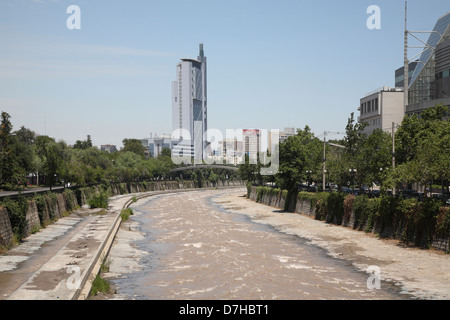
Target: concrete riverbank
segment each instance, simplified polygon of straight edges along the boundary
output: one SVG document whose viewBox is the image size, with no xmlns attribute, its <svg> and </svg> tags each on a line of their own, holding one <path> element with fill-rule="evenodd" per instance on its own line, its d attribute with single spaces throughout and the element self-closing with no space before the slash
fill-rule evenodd
<svg viewBox="0 0 450 320">
<path fill-rule="evenodd" d="M 24 239 L 21 244 L 15 246 L 5 254 L 0 257 L 0 300 L 71 300 L 88 298 L 93 279 L 98 273 L 103 259 L 108 253 L 121 222 L 120 212 L 136 199 L 160 194 L 191 191 L 199 189 L 180 189 L 178 190 L 169 190 L 153 191 L 114 196 L 110 198 L 108 210 L 94 210 L 82 209 L 76 210 L 69 215 L 61 218 L 55 223 L 46 227 Z"/>
<path fill-rule="evenodd" d="M 347 227 L 325 223 L 317 220 L 310 216 L 298 213 L 286 212 L 277 208 L 258 203 L 246 198 L 244 193 L 231 193 L 216 200 L 228 210 L 245 215 L 258 223 L 269 225 L 286 234 L 294 235 L 307 240 L 312 244 L 324 249 L 332 257 L 350 262 L 356 269 L 366 272 L 369 266 L 375 266 L 379 268 L 382 287 L 384 283 L 391 283 L 400 287 L 403 293 L 412 295 L 418 299 L 437 300 L 450 300 L 450 255 L 434 249 L 425 250 L 406 246 L 397 240 L 381 239 L 374 234 L 357 231 Z"/>
</svg>

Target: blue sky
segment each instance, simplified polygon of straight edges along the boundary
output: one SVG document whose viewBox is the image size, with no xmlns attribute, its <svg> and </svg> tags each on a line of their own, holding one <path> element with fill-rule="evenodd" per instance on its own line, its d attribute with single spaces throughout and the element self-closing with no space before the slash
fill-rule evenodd
<svg viewBox="0 0 450 320">
<path fill-rule="evenodd" d="M 131 0 L 1 0 L 0 5 L 0 110 L 10 113 L 15 130 L 23 126 L 71 144 L 90 135 L 97 146 L 111 143 L 121 147 L 123 138 L 144 138 L 156 133 L 171 133 L 171 83 L 175 78 L 175 66 L 181 58 L 197 58 L 199 43 L 203 43 L 208 61 L 208 126 L 220 130 L 246 128 L 279 129 L 286 127 L 302 128 L 307 124 L 318 136 L 324 131 L 343 132 L 351 111 L 356 113 L 360 98 L 368 92 L 383 86 L 394 86 L 394 70 L 403 65 L 404 0 L 301 1 L 297 0 Z M 439 17 L 450 11 L 449 0 L 409 0 L 408 5 L 409 29 L 430 31 Z M 66 27 L 67 7 L 77 4 L 81 10 L 81 30 L 70 30 Z M 370 15 L 366 11 L 371 4 L 381 8 L 381 30 L 369 30 L 365 24 Z"/>
</svg>

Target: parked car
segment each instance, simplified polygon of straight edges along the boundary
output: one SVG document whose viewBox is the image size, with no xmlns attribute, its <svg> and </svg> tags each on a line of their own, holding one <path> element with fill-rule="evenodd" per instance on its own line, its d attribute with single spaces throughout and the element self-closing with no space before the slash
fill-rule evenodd
<svg viewBox="0 0 450 320">
<path fill-rule="evenodd" d="M 371 197 L 379 197 L 381 193 L 380 190 L 372 190 L 371 193 Z"/>
<path fill-rule="evenodd" d="M 351 194 L 352 193 L 352 189 L 347 187 L 342 187 L 342 192 L 345 193 Z"/>
<path fill-rule="evenodd" d="M 370 188 L 367 186 L 362 186 L 360 192 L 361 193 L 369 194 L 370 192 Z"/>
</svg>

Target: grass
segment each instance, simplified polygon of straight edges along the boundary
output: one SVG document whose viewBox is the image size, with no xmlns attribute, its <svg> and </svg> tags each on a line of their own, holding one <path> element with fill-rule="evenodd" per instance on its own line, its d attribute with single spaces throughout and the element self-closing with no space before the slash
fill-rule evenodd
<svg viewBox="0 0 450 320">
<path fill-rule="evenodd" d="M 97 211 L 91 214 L 94 215 L 106 215 L 107 213 L 108 212 L 104 209 Z"/>
<path fill-rule="evenodd" d="M 109 266 L 110 262 L 105 258 L 104 257 L 101 265 L 99 274 L 97 274 L 93 282 L 92 283 L 91 291 L 90 292 L 90 296 L 94 296 L 99 294 L 100 293 L 108 294 L 112 292 L 110 284 L 107 280 L 103 279 L 100 274 L 109 271 Z"/>
<path fill-rule="evenodd" d="M 111 288 L 109 282 L 101 277 L 100 275 L 97 275 L 94 280 L 92 284 L 90 295 L 93 296 L 94 296 L 100 293 L 109 293 Z"/>
<path fill-rule="evenodd" d="M 120 215 L 121 215 L 122 222 L 124 222 L 128 220 L 130 215 L 133 215 L 133 213 L 132 209 L 128 208 L 123 210 L 122 210 Z"/>
<path fill-rule="evenodd" d="M 10 248 L 9 246 L 1 245 L 0 246 L 0 256 L 3 255 L 7 254 L 7 253 Z"/>
<path fill-rule="evenodd" d="M 40 231 L 41 227 L 39 224 L 35 224 L 31 229 L 31 234 L 34 234 Z"/>
</svg>

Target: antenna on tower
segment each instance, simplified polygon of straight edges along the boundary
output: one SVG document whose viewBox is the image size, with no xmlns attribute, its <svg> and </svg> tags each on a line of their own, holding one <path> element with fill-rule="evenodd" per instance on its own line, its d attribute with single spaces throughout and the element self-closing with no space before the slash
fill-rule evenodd
<svg viewBox="0 0 450 320">
<path fill-rule="evenodd" d="M 204 54 L 203 43 L 200 43 L 199 48 L 199 56 L 203 58 L 204 56 Z"/>
</svg>

